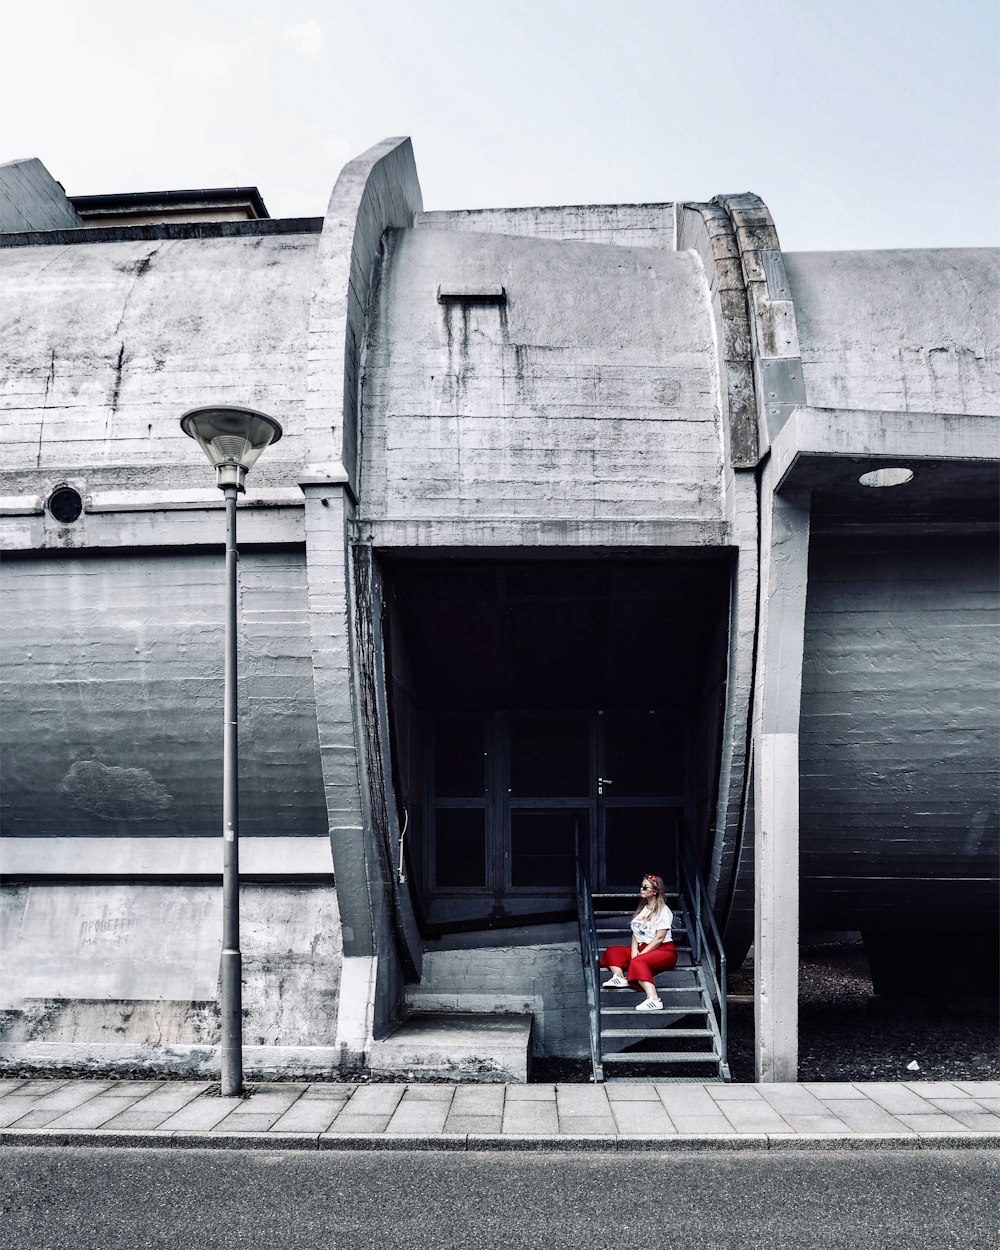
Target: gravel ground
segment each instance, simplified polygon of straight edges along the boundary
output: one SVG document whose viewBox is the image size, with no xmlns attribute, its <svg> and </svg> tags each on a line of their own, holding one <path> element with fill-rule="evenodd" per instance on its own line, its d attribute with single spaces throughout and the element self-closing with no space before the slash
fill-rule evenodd
<svg viewBox="0 0 1000 1250">
<path fill-rule="evenodd" d="M 804 1081 L 1000 1080 L 1000 1023 L 997 1000 L 963 1004 L 876 997 L 861 943 L 836 943 L 804 948 L 800 961 L 800 1011 L 799 1080 Z M 731 1078 L 744 1083 L 754 1079 L 753 1036 L 753 970 L 746 966 L 731 980 L 729 1014 Z M 532 1081 L 589 1081 L 589 1060 L 534 1060 Z M 704 1065 L 686 1074 L 706 1073 Z"/>
</svg>

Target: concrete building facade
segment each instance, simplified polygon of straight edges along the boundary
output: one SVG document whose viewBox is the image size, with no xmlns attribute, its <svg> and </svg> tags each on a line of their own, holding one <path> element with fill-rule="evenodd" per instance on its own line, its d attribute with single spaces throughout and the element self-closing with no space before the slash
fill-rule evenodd
<svg viewBox="0 0 1000 1250">
<path fill-rule="evenodd" d="M 785 254 L 762 200 L 742 194 L 699 202 L 424 213 L 410 141 L 390 138 L 344 167 L 323 219 L 271 220 L 246 188 L 216 194 L 202 214 L 185 193 L 75 206 L 36 160 L 0 167 L 2 382 L 3 699 L 2 902 L 4 985 L 0 1063 L 211 1071 L 217 1032 L 223 502 L 178 417 L 201 404 L 243 403 L 277 417 L 285 434 L 252 471 L 240 513 L 241 775 L 246 1058 L 255 1073 L 392 1070 L 390 1031 L 409 1011 L 468 1012 L 529 1019 L 537 1054 L 586 1053 L 585 1005 L 574 923 L 575 859 L 584 855 L 600 888 L 620 890 L 687 857 L 703 871 L 732 961 L 754 944 L 757 1065 L 762 1080 L 795 1079 L 799 930 L 861 930 L 879 988 L 903 989 L 945 970 L 925 948 L 928 925 L 946 926 L 977 978 L 988 977 L 997 935 L 997 471 L 1000 413 L 997 253 L 985 250 Z"/>
</svg>

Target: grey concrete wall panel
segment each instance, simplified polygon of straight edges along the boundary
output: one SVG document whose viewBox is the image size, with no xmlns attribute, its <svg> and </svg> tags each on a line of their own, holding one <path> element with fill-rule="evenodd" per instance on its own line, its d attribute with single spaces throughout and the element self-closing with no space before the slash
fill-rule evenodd
<svg viewBox="0 0 1000 1250">
<path fill-rule="evenodd" d="M 831 253 L 793 253 L 783 256 L 797 314 L 808 404 L 819 407 L 922 412 L 1000 414 L 1000 254 L 994 249 L 943 249 Z"/>
<path fill-rule="evenodd" d="M 4 610 L 2 830 L 7 835 L 217 836 L 221 820 L 223 555 L 189 550 L 182 553 L 84 553 L 5 559 L 1 571 Z M 244 549 L 239 566 L 240 621 L 241 823 L 246 834 L 316 835 L 326 829 L 314 704 L 303 553 Z"/>
<path fill-rule="evenodd" d="M 208 471 L 201 451 L 179 430 L 178 417 L 188 408 L 213 402 L 248 404 L 273 415 L 285 426 L 285 436 L 253 472 L 255 486 L 294 485 L 304 454 L 301 413 L 306 399 L 305 338 L 317 235 L 89 244 L 85 246 L 0 249 L 0 278 L 5 365 L 0 385 L 0 420 L 7 449 L 0 488 L 6 495 L 41 490 L 68 470 L 85 477 L 91 488 L 204 487 Z"/>
<path fill-rule="evenodd" d="M 675 244 L 674 205 L 670 203 L 655 204 L 524 207 L 422 212 L 414 223 L 421 228 L 459 232 L 486 233 L 638 247 L 656 247 L 672 250 Z"/>
<path fill-rule="evenodd" d="M 26 232 L 80 228 L 84 223 L 62 188 L 38 158 L 30 158 L 0 164 L 0 233 Z"/>
<path fill-rule="evenodd" d="M 354 489 L 357 473 L 359 383 L 367 307 L 383 233 L 390 227 L 410 227 L 423 205 L 410 141 L 406 137 L 383 140 L 344 167 L 334 187 L 321 234 L 312 290 L 308 338 L 309 386 L 305 409 L 307 436 L 304 462 L 321 475 L 326 465 L 328 480 L 339 480 L 342 473 Z"/>
<path fill-rule="evenodd" d="M 710 535 L 723 516 L 722 455 L 714 348 L 700 261 L 691 254 L 418 229 L 393 232 L 374 316 L 365 372 L 365 418 L 361 510 L 364 521 L 457 522 L 471 545 L 503 541 L 490 526 L 512 519 L 575 525 L 564 541 L 592 544 L 599 525 L 671 521 Z M 502 282 L 507 292 L 506 306 L 438 303 L 436 289 L 445 280 L 465 285 Z"/>
<path fill-rule="evenodd" d="M 218 886 L 109 884 L 7 885 L 0 893 L 0 933 L 7 971 L 0 1008 L 0 1067 L 15 1065 L 31 1052 L 57 1052 L 62 1062 L 85 1068 L 129 1062 L 108 1049 L 124 1044 L 136 1053 L 131 1062 L 190 1072 L 191 1056 L 182 1048 L 218 1046 L 217 986 L 221 945 L 221 902 Z M 299 1070 L 305 1061 L 296 1048 L 321 1048 L 329 1064 L 338 1000 L 340 937 L 336 895 L 327 887 L 259 886 L 241 888 L 241 933 L 244 981 L 244 1037 L 248 1047 L 274 1047 L 273 1070 Z"/>
<path fill-rule="evenodd" d="M 995 924 L 998 898 L 997 727 L 1000 687 L 997 663 L 998 561 L 995 533 L 907 534 L 825 535 L 817 538 L 811 555 L 802 704 L 802 901 L 821 927 L 862 928 L 874 923 L 911 929 L 931 916 L 961 927 Z"/>
</svg>

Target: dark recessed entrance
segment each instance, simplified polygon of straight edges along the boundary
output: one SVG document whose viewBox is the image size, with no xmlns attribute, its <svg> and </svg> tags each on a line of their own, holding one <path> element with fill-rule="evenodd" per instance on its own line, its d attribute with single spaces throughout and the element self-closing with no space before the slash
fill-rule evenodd
<svg viewBox="0 0 1000 1250">
<path fill-rule="evenodd" d="M 410 877 L 419 884 L 418 903 L 428 927 L 491 925 L 564 915 L 574 907 L 576 854 L 588 859 L 595 888 L 631 890 L 648 871 L 673 877 L 678 838 L 693 838 L 700 849 L 712 804 L 726 653 L 730 561 L 719 558 L 535 562 L 385 561 L 383 567 L 388 612 L 387 647 L 397 793 L 405 808 Z"/>
</svg>

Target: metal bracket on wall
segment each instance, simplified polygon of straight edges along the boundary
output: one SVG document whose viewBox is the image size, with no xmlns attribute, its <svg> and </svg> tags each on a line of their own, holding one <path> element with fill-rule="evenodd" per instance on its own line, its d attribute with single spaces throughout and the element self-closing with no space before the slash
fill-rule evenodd
<svg viewBox="0 0 1000 1250">
<path fill-rule="evenodd" d="M 773 439 L 781 429 L 794 409 L 806 404 L 801 357 L 765 357 L 758 360 L 761 399 L 763 403 L 766 425 L 769 441 Z"/>
</svg>

